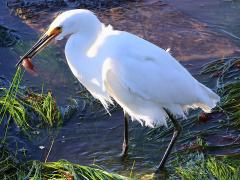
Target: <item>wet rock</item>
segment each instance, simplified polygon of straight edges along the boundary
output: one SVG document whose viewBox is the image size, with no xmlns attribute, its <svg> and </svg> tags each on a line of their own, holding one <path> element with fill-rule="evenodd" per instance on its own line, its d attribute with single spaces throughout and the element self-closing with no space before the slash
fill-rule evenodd
<svg viewBox="0 0 240 180">
<path fill-rule="evenodd" d="M 71 119 L 72 117 L 77 111 L 79 107 L 79 101 L 74 99 L 69 100 L 71 101 L 70 104 L 65 106 L 66 107 L 61 107 L 61 113 L 63 116 L 63 120 L 65 121 Z"/>
<path fill-rule="evenodd" d="M 38 1 L 24 0 L 9 0 L 8 2 L 7 0 L 7 5 L 16 15 L 25 20 L 31 19 L 33 18 L 37 18 L 44 14 L 42 13 L 47 10 L 59 10 L 59 7 L 63 7 L 66 6 L 64 0 L 42 0 Z"/>
<path fill-rule="evenodd" d="M 99 9 L 110 8 L 120 6 L 125 2 L 128 0 L 125 0 L 97 0 L 91 1 L 93 0 L 40 0 L 36 1 L 30 0 L 7 0 L 7 5 L 16 15 L 25 20 L 28 20 L 33 18 L 35 19 L 43 15 L 47 12 L 51 11 L 55 12 L 56 11 L 65 10 L 65 8 L 78 8 L 95 9 Z"/>
<path fill-rule="evenodd" d="M 14 30 L 8 28 L 1 25 L 0 26 L 0 47 L 9 47 L 14 45 L 17 41 L 19 39 Z"/>
</svg>

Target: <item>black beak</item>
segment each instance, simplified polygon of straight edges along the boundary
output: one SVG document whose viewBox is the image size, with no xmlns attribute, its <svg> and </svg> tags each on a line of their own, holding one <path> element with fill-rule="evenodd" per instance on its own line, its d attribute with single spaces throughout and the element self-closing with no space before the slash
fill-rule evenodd
<svg viewBox="0 0 240 180">
<path fill-rule="evenodd" d="M 35 44 L 31 49 L 29 49 L 25 55 L 21 57 L 21 58 L 17 64 L 16 63 L 16 67 L 17 67 L 21 64 L 24 59 L 29 58 L 31 59 L 32 58 L 44 48 L 49 44 L 54 37 L 56 37 L 57 34 L 53 34 L 49 35 L 48 34 L 44 34 Z"/>
</svg>

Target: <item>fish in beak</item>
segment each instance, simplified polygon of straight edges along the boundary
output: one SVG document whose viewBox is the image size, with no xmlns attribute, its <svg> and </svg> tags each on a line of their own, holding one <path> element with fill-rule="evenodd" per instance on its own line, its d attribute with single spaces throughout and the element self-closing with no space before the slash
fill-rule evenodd
<svg viewBox="0 0 240 180">
<path fill-rule="evenodd" d="M 46 32 L 33 46 L 33 47 L 28 50 L 25 55 L 24 54 L 16 65 L 17 68 L 21 63 L 25 69 L 29 71 L 33 70 L 34 66 L 31 63 L 31 59 L 36 55 L 43 49 L 58 35 L 62 32 L 62 28 L 61 27 L 58 27 L 51 29 Z"/>
</svg>

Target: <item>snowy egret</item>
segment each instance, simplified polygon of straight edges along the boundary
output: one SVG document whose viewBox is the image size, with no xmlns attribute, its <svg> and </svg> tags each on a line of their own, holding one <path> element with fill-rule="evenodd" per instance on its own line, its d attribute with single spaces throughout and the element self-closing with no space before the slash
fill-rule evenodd
<svg viewBox="0 0 240 180">
<path fill-rule="evenodd" d="M 128 119 L 137 120 L 142 124 L 151 127 L 158 125 L 166 125 L 167 118 L 174 124 L 174 130 L 172 138 L 158 167 L 157 171 L 162 169 L 181 130 L 181 126 L 176 119 L 177 116 L 185 118 L 185 114 L 189 108 L 199 108 L 208 113 L 215 107 L 220 97 L 207 87 L 199 82 L 177 61 L 168 52 L 149 42 L 137 36 L 127 32 L 114 30 L 110 25 L 106 26 L 89 10 L 78 9 L 67 11 L 57 16 L 46 32 L 28 52 L 18 62 L 17 66 L 26 60 L 33 58 L 38 52 L 49 44 L 53 39 L 60 40 L 67 36 L 69 37 L 65 47 L 65 53 L 68 64 L 73 74 L 87 89 L 90 93 L 102 103 L 106 110 L 108 110 L 108 106 L 115 101 L 123 108 L 125 116 L 125 125 L 123 147 L 123 155 L 126 155 L 128 150 Z"/>
</svg>

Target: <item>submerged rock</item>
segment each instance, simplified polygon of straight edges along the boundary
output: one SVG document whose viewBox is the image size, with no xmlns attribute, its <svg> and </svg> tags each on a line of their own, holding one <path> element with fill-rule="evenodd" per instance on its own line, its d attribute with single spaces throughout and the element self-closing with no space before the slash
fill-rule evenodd
<svg viewBox="0 0 240 180">
<path fill-rule="evenodd" d="M 8 28 L 1 25 L 0 26 L 0 47 L 8 47 L 12 46 L 16 43 L 18 39 L 17 35 L 16 35 L 14 30 Z"/>
</svg>

